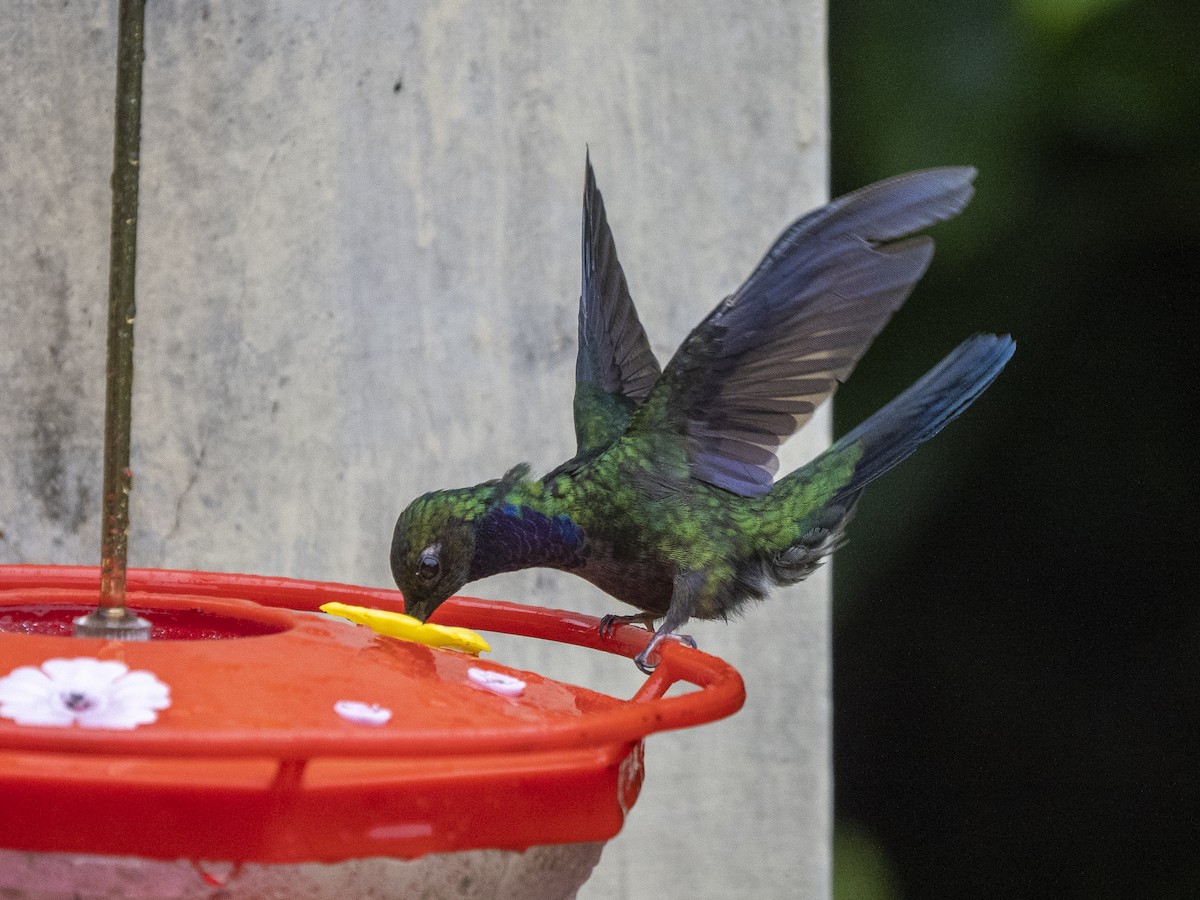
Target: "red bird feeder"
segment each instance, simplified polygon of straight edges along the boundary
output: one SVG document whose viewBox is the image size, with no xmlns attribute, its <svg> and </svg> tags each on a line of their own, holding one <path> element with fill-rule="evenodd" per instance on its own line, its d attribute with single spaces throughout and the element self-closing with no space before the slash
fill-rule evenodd
<svg viewBox="0 0 1200 900">
<path fill-rule="evenodd" d="M 327 601 L 402 611 L 402 597 L 394 591 L 264 577 L 174 571 L 130 570 L 128 606 L 153 624 L 153 640 L 140 642 L 71 638 L 72 620 L 93 605 L 100 578 L 97 568 L 0 566 L 0 848 L 0 893 L 30 897 L 207 897 L 222 882 L 228 896 L 358 896 L 372 885 L 389 896 L 407 896 L 414 874 L 422 885 L 467 871 L 480 891 L 453 896 L 571 896 L 596 863 L 601 843 L 618 833 L 643 781 L 643 739 L 650 733 L 706 723 L 737 711 L 745 698 L 740 676 L 722 660 L 671 642 L 660 665 L 631 699 L 623 700 L 461 653 L 390 638 L 313 612 Z M 628 626 L 602 640 L 592 616 L 460 597 L 442 606 L 440 622 L 588 647 L 632 657 L 646 644 L 648 632 Z M 677 680 L 700 688 L 679 696 L 663 696 Z M 287 887 L 270 894 L 266 886 L 278 874 Z M 524 877 L 514 872 L 523 862 L 534 869 Z M 93 674 L 99 687 L 79 686 Z"/>
</svg>

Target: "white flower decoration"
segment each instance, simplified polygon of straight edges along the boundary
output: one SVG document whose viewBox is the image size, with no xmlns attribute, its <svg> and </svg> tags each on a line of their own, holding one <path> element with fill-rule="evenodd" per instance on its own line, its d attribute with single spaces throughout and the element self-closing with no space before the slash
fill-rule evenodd
<svg viewBox="0 0 1200 900">
<path fill-rule="evenodd" d="M 391 710 L 378 704 L 368 704 L 363 702 L 350 700 L 340 700 L 335 703 L 333 708 L 336 714 L 349 721 L 359 724 L 377 726 L 385 724 L 389 721 L 393 714 Z"/>
<path fill-rule="evenodd" d="M 526 688 L 526 683 L 518 678 L 503 673 L 476 667 L 468 668 L 467 674 L 470 681 L 481 688 L 506 696 L 520 696 Z"/>
<path fill-rule="evenodd" d="M 147 671 L 131 671 L 123 663 L 92 658 L 48 659 L 40 667 L 22 666 L 0 679 L 0 717 L 8 718 L 20 725 L 66 727 L 76 722 L 80 727 L 127 730 L 156 721 L 158 712 L 170 706 L 169 687 Z"/>
</svg>

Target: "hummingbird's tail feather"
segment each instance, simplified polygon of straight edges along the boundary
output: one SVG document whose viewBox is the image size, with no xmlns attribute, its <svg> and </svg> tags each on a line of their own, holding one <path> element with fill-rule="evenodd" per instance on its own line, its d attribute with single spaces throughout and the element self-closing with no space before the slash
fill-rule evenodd
<svg viewBox="0 0 1200 900">
<path fill-rule="evenodd" d="M 980 396 L 1003 369 L 1015 350 L 1015 343 L 1009 336 L 977 335 L 965 341 L 905 391 L 839 440 L 827 453 L 836 456 L 855 449 L 860 453 L 851 478 L 838 492 L 838 498 L 856 497 L 866 485 L 896 466 L 958 416 Z"/>
<path fill-rule="evenodd" d="M 1009 336 L 978 335 L 962 343 L 918 381 L 811 462 L 775 483 L 764 522 L 769 532 L 768 551 L 745 562 L 738 572 L 739 589 L 747 597 L 763 597 L 771 584 L 793 584 L 806 578 L 845 541 L 845 530 L 865 486 L 901 462 L 967 408 L 993 382 L 1016 348 Z"/>
</svg>

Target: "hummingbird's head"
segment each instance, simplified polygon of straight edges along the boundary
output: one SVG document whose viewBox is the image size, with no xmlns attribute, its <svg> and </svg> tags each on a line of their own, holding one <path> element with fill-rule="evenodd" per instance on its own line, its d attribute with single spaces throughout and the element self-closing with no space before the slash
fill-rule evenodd
<svg viewBox="0 0 1200 900">
<path fill-rule="evenodd" d="M 391 565 L 393 576 L 404 597 L 407 614 L 424 621 L 446 600 L 468 582 L 490 573 L 485 566 L 476 566 L 477 525 L 481 519 L 503 502 L 514 486 L 528 477 L 528 465 L 517 465 L 502 478 L 471 487 L 427 493 L 410 504 L 401 514 L 396 522 L 391 551 Z"/>
<path fill-rule="evenodd" d="M 475 528 L 473 522 L 478 505 L 470 502 L 470 489 L 429 493 L 415 500 L 400 514 L 395 527 L 390 558 L 393 577 L 404 596 L 406 613 L 424 622 L 447 599 L 469 581 L 475 545 Z"/>
</svg>

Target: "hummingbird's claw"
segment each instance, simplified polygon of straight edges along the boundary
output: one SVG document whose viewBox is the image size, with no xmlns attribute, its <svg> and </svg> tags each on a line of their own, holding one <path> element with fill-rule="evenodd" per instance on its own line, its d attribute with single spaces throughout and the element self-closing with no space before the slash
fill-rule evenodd
<svg viewBox="0 0 1200 900">
<path fill-rule="evenodd" d="M 673 640 L 683 644 L 693 649 L 697 649 L 697 642 L 689 635 L 672 633 L 668 632 L 664 633 L 655 633 L 645 648 L 634 659 L 635 664 L 643 673 L 650 675 L 657 668 L 658 662 L 653 664 L 649 663 L 650 654 L 656 651 L 660 643 L 664 640 Z"/>
<path fill-rule="evenodd" d="M 650 631 L 654 631 L 654 616 L 647 613 L 642 614 L 622 615 L 609 614 L 602 617 L 599 626 L 599 633 L 604 638 L 611 638 L 618 627 L 627 624 L 640 624 Z"/>
</svg>

